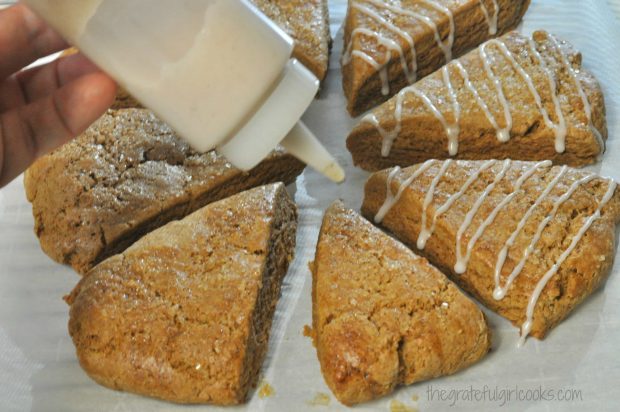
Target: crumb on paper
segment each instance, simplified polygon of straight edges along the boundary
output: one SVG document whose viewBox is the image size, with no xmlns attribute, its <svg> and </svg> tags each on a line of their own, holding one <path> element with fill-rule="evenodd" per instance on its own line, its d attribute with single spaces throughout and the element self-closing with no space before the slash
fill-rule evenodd
<svg viewBox="0 0 620 412">
<path fill-rule="evenodd" d="M 312 327 L 308 325 L 304 325 L 303 330 L 303 336 L 314 339 L 314 333 Z"/>
<path fill-rule="evenodd" d="M 320 392 L 315 395 L 314 399 L 311 400 L 306 402 L 308 405 L 315 406 L 329 406 L 331 400 L 329 395 L 321 392 Z"/>
<path fill-rule="evenodd" d="M 263 380 L 260 385 L 260 387 L 258 393 L 259 398 L 263 399 L 274 396 L 275 395 L 275 391 L 273 387 L 267 382 Z"/>
<path fill-rule="evenodd" d="M 415 402 L 417 402 L 419 400 L 419 396 L 417 394 L 413 394 L 412 396 L 412 400 Z"/>
<path fill-rule="evenodd" d="M 408 406 L 397 400 L 392 400 L 390 403 L 390 412 L 419 412 L 417 408 L 411 407 Z"/>
</svg>

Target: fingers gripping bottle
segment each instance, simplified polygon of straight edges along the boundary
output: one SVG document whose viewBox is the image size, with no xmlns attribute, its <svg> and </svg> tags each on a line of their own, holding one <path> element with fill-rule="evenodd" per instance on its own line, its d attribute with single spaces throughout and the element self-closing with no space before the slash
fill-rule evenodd
<svg viewBox="0 0 620 412">
<path fill-rule="evenodd" d="M 292 154 L 338 183 L 344 179 L 344 172 L 311 132 L 299 120 L 316 95 L 320 83 L 315 76 L 299 62 L 291 58 L 294 41 L 246 0 L 181 0 L 173 2 L 158 0 L 24 0 L 28 5 L 61 34 L 116 80 L 143 104 L 167 122 L 198 151 L 204 152 L 215 148 L 238 168 L 248 170 L 256 165 L 280 143 Z"/>
</svg>

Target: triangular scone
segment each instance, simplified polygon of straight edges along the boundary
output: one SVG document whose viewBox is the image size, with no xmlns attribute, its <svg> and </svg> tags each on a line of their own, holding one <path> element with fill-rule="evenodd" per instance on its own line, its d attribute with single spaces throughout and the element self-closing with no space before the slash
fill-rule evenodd
<svg viewBox="0 0 620 412">
<path fill-rule="evenodd" d="M 36 232 L 44 251 L 55 261 L 71 265 L 78 272 L 83 274 L 100 261 L 125 249 L 144 234 L 175 219 L 181 218 L 207 204 L 253 187 L 280 181 L 291 184 L 304 168 L 304 164 L 279 149 L 274 152 L 254 169 L 246 173 L 235 168 L 215 152 L 203 154 L 196 153 L 167 126 L 147 110 L 129 109 L 109 112 L 82 135 L 54 152 L 40 159 L 25 173 L 25 186 L 28 199 L 33 205 Z"/>
<path fill-rule="evenodd" d="M 344 91 L 348 101 L 348 110 L 354 117 L 383 102 L 403 88 L 433 72 L 452 59 L 458 57 L 487 40 L 515 28 L 527 10 L 530 0 L 499 1 L 495 0 L 350 0 L 345 28 L 342 66 Z"/>
<path fill-rule="evenodd" d="M 320 81 L 324 80 L 327 74 L 331 39 L 329 27 L 329 14 L 327 0 L 251 0 L 263 13 L 277 24 L 295 40 L 295 47 L 293 55 L 315 74 Z"/>
<path fill-rule="evenodd" d="M 373 174 L 366 184 L 363 214 L 393 232 L 399 239 L 417 250 L 488 307 L 522 328 L 523 339 L 529 334 L 541 339 L 607 278 L 615 256 L 614 236 L 616 224 L 620 221 L 620 195 L 613 180 L 565 166 L 551 166 L 551 162 L 526 162 L 505 160 L 474 161 L 430 160 L 423 164 L 405 169 L 394 168 Z"/>
<path fill-rule="evenodd" d="M 180 403 L 238 404 L 245 401 L 249 390 L 256 382 L 268 345 L 269 332 L 282 281 L 294 252 L 296 227 L 296 209 L 281 183 L 254 189 L 209 205 L 180 221 L 171 223 L 145 236 L 122 254 L 111 257 L 91 270 L 66 299 L 71 306 L 69 328 L 81 366 L 96 382 L 108 387 Z"/>
<path fill-rule="evenodd" d="M 318 356 L 326 382 L 338 399 L 345 404 L 350 405 L 380 397 L 393 391 L 397 385 L 412 383 L 454 373 L 476 362 L 486 354 L 490 347 L 490 333 L 484 316 L 478 307 L 425 259 L 417 256 L 402 244 L 382 232 L 356 213 L 343 207 L 340 201 L 328 208 L 325 214 L 313 265 L 313 330 Z"/>
<path fill-rule="evenodd" d="M 377 170 L 397 165 L 404 167 L 430 159 L 458 158 L 472 160 L 487 159 L 552 160 L 557 164 L 576 166 L 592 163 L 603 152 L 607 135 L 604 99 L 599 84 L 591 74 L 582 68 L 581 55 L 568 44 L 543 31 L 534 32 L 532 39 L 513 32 L 491 41 L 408 88 L 364 118 L 348 137 L 347 145 L 356 165 L 368 170 Z"/>
</svg>

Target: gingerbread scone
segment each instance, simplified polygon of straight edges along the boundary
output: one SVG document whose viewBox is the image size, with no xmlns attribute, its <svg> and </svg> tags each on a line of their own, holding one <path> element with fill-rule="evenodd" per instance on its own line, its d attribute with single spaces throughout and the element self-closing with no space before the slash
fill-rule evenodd
<svg viewBox="0 0 620 412">
<path fill-rule="evenodd" d="M 319 80 L 323 81 L 327 75 L 331 42 L 329 26 L 329 13 L 327 0 L 251 0 L 262 12 L 279 26 L 296 41 L 293 56 L 303 63 L 306 67 L 316 75 Z"/>
<path fill-rule="evenodd" d="M 91 270 L 66 299 L 71 306 L 69 328 L 81 366 L 96 382 L 108 387 L 180 403 L 208 403 L 226 405 L 244 403 L 251 387 L 256 385 L 258 374 L 267 350 L 271 325 L 282 282 L 294 253 L 297 209 L 281 183 L 254 189 L 209 205 L 180 221 L 173 222 L 145 236 L 122 254 L 111 257 Z"/>
<path fill-rule="evenodd" d="M 490 349 L 490 334 L 484 315 L 476 305 L 424 258 L 417 256 L 402 244 L 382 232 L 355 212 L 344 208 L 341 202 L 336 202 L 325 213 L 314 262 L 311 264 L 313 275 L 313 333 L 323 376 L 336 397 L 343 403 L 349 405 L 374 399 L 390 393 L 399 385 L 404 385 L 454 373 L 480 360 Z"/>
<path fill-rule="evenodd" d="M 349 5 L 344 36 L 345 46 L 342 61 L 344 91 L 348 101 L 348 110 L 354 117 L 382 103 L 405 87 L 433 72 L 454 58 L 458 57 L 487 40 L 511 30 L 519 24 L 529 5 L 530 0 L 406 0 L 397 2 L 390 0 L 349 0 Z"/>
<path fill-rule="evenodd" d="M 194 151 L 167 126 L 146 109 L 127 109 L 116 111 L 110 111 L 82 135 L 59 149 L 35 162 L 26 173 L 24 182 L 28 199 L 32 204 L 35 221 L 35 231 L 45 252 L 57 262 L 71 265 L 81 275 L 106 258 L 122 251 L 146 233 L 175 219 L 179 219 L 209 203 L 257 186 L 281 181 L 287 184 L 293 182 L 305 167 L 303 163 L 281 150 L 277 150 L 251 171 L 245 172 L 235 168 L 216 152 L 201 154 Z"/>
<path fill-rule="evenodd" d="M 579 166 L 593 163 L 604 150 L 607 133 L 604 98 L 598 82 L 582 65 L 581 55 L 568 44 L 543 31 L 538 31 L 530 38 L 514 32 L 490 41 L 412 86 L 405 88 L 395 97 L 365 117 L 347 138 L 347 146 L 356 164 L 364 169 L 374 171 L 397 165 L 404 167 L 431 159 L 454 158 L 472 160 L 509 158 L 529 161 L 550 159 L 556 164 Z"/>
<path fill-rule="evenodd" d="M 613 180 L 566 166 L 552 166 L 551 161 L 529 162 L 505 160 L 474 161 L 430 160 L 425 163 L 402 170 L 398 167 L 373 174 L 366 184 L 363 214 L 394 233 L 401 240 L 427 258 L 485 305 L 521 328 L 521 343 L 529 334 L 541 339 L 602 283 L 610 272 L 615 254 L 615 228 L 620 219 L 620 195 Z"/>
</svg>

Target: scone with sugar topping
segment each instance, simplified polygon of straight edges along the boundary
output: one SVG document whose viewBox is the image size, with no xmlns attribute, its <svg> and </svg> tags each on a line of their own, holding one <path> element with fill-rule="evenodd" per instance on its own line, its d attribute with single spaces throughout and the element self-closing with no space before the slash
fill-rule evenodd
<svg viewBox="0 0 620 412">
<path fill-rule="evenodd" d="M 345 45 L 342 66 L 344 91 L 348 101 L 348 111 L 356 116 L 385 101 L 405 87 L 433 72 L 452 59 L 460 56 L 488 39 L 502 34 L 516 27 L 528 8 L 530 0 L 350 0 L 345 28 Z"/>
<path fill-rule="evenodd" d="M 592 163 L 604 152 L 607 133 L 604 98 L 599 84 L 590 72 L 582 68 L 582 56 L 567 43 L 544 31 L 538 31 L 530 38 L 514 32 L 490 41 L 412 86 L 408 87 L 364 118 L 348 137 L 347 146 L 356 164 L 364 169 L 374 171 L 397 165 L 404 167 L 431 159 L 454 158 L 472 160 L 488 159 L 551 160 L 557 164 L 580 166 Z"/>
<path fill-rule="evenodd" d="M 604 281 L 611 269 L 615 254 L 615 229 L 620 220 L 620 194 L 614 181 L 594 174 L 565 166 L 552 166 L 551 161 L 529 162 L 505 160 L 474 161 L 432 160 L 406 169 L 394 168 L 373 174 L 366 183 L 362 213 L 392 232 L 395 236 L 427 258 L 459 285 L 488 307 L 521 328 L 522 343 L 529 334 L 541 340 Z"/>
<path fill-rule="evenodd" d="M 147 235 L 121 254 L 111 257 L 95 267 L 78 284 L 66 301 L 71 305 L 69 327 L 81 366 L 96 382 L 108 387 L 179 403 L 208 403 L 226 405 L 243 403 L 256 381 L 267 350 L 270 329 L 283 278 L 294 253 L 297 214 L 295 206 L 281 183 L 257 188 L 211 204 L 180 221 L 173 222 Z"/>
<path fill-rule="evenodd" d="M 234 167 L 214 151 L 203 154 L 195 152 L 165 124 L 145 109 L 127 109 L 108 112 L 82 135 L 34 163 L 25 174 L 25 186 L 28 200 L 32 203 L 36 234 L 45 253 L 57 262 L 70 265 L 82 275 L 95 265 L 111 255 L 121 252 L 146 233 L 173 220 L 181 218 L 209 203 L 257 186 L 277 182 L 292 183 L 304 168 L 304 164 L 280 149 L 275 150 L 263 162 L 247 173 Z"/>
<path fill-rule="evenodd" d="M 303 63 L 306 67 L 316 75 L 319 80 L 323 81 L 327 75 L 331 42 L 329 27 L 329 13 L 327 0 L 251 0 L 262 12 L 279 26 L 296 41 L 293 56 Z"/>
<path fill-rule="evenodd" d="M 345 404 L 350 405 L 380 397 L 392 392 L 398 385 L 404 385 L 454 373 L 480 360 L 490 349 L 490 334 L 484 315 L 476 305 L 425 259 L 417 256 L 402 244 L 382 232 L 356 213 L 343 207 L 342 202 L 336 202 L 326 211 L 312 268 L 313 276 L 313 333 L 323 376 L 336 397 Z"/>
</svg>

